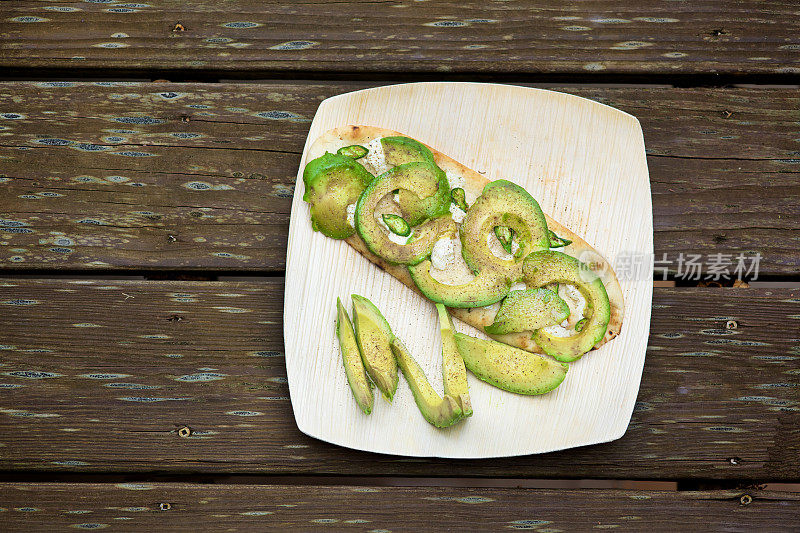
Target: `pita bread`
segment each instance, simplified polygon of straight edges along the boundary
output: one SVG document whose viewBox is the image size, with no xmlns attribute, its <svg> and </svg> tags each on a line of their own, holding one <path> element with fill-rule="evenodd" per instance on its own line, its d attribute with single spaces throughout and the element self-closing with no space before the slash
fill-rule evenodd
<svg viewBox="0 0 800 533">
<path fill-rule="evenodd" d="M 615 337 L 620 333 L 624 314 L 624 304 L 622 292 L 616 276 L 607 260 L 576 234 L 545 214 L 549 229 L 561 237 L 573 241 L 570 245 L 558 250 L 580 259 L 591 267 L 602 279 L 608 294 L 611 309 L 609 325 L 605 336 L 594 348 L 598 348 Z M 307 162 L 329 152 L 335 153 L 341 147 L 356 144 L 365 144 L 376 138 L 391 136 L 403 136 L 403 134 L 392 130 L 369 126 L 349 125 L 324 132 L 309 148 L 307 154 Z M 435 161 L 441 169 L 464 178 L 464 189 L 469 203 L 480 195 L 484 187 L 490 180 L 429 146 Z M 357 233 L 345 240 L 346 242 L 369 260 L 415 291 L 421 294 L 414 284 L 406 266 L 390 264 L 370 251 Z M 462 321 L 482 331 L 484 327 L 493 323 L 497 310 L 480 307 L 465 309 L 450 309 L 451 314 Z M 532 331 L 490 336 L 499 341 L 532 352 L 543 352 L 532 339 Z"/>
</svg>

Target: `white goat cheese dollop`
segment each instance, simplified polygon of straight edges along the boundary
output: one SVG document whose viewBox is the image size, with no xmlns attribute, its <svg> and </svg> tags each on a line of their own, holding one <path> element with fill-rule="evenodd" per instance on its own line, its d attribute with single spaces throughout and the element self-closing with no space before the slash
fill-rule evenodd
<svg viewBox="0 0 800 533">
<path fill-rule="evenodd" d="M 452 189 L 459 188 L 463 188 L 465 183 L 465 178 L 454 173 L 450 171 L 446 171 L 446 176 L 448 180 L 450 188 Z"/>
<path fill-rule="evenodd" d="M 488 232 L 486 238 L 486 243 L 490 250 L 493 255 L 500 259 L 507 260 L 512 260 L 514 256 L 506 252 L 502 245 L 493 232 Z M 513 240 L 512 242 L 512 251 L 513 249 Z"/>
<path fill-rule="evenodd" d="M 450 212 L 452 218 L 454 222 L 459 224 L 462 223 L 467 213 L 457 206 L 455 204 L 451 203 L 449 207 Z"/>
<path fill-rule="evenodd" d="M 368 151 L 367 155 L 363 157 L 364 167 L 374 175 L 379 175 L 385 172 L 391 168 L 386 162 L 386 158 L 381 138 L 375 138 L 364 146 Z"/>
<path fill-rule="evenodd" d="M 435 244 L 431 254 L 431 266 L 430 273 L 432 278 L 441 283 L 448 285 L 461 285 L 471 282 L 475 277 L 464 260 L 461 251 L 461 242 L 458 236 L 440 238 Z"/>
</svg>

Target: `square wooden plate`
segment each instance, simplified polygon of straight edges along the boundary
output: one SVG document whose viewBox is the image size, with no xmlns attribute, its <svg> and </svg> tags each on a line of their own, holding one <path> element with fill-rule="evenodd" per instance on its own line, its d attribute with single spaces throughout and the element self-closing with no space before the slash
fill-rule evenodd
<svg viewBox="0 0 800 533">
<path fill-rule="evenodd" d="M 329 98 L 320 105 L 310 128 L 293 198 L 288 245 L 284 313 L 286 363 L 292 404 L 299 429 L 312 437 L 351 448 L 398 455 L 461 458 L 483 458 L 539 453 L 614 440 L 625 434 L 637 395 L 648 341 L 652 294 L 652 206 L 642 131 L 635 117 L 597 102 L 557 92 L 506 85 L 471 83 L 414 83 L 363 90 Z M 540 203 L 544 211 L 581 236 L 613 264 L 632 255 L 641 263 L 639 273 L 617 270 L 625 299 L 625 318 L 620 336 L 572 364 L 564 384 L 547 395 L 530 397 L 507 393 L 468 375 L 474 416 L 449 429 L 439 430 L 424 421 L 402 376 L 392 405 L 376 393 L 373 414 L 362 415 L 349 391 L 334 330 L 337 296 L 351 309 L 350 296 L 353 292 L 370 298 L 386 316 L 395 334 L 405 342 L 437 390 L 442 391 L 440 333 L 434 305 L 373 265 L 344 243 L 311 231 L 308 206 L 303 200 L 302 173 L 309 145 L 325 130 L 349 124 L 378 126 L 402 132 L 431 146 L 493 180 L 503 178 L 524 186 Z M 480 336 L 475 329 L 458 322 L 458 330 Z"/>
</svg>

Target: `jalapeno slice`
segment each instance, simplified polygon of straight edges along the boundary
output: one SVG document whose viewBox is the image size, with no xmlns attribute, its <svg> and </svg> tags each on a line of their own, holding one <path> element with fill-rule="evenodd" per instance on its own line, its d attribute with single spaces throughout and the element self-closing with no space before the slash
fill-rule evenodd
<svg viewBox="0 0 800 533">
<path fill-rule="evenodd" d="M 352 145 L 348 146 L 342 147 L 337 150 L 337 154 L 345 156 L 354 159 L 354 160 L 359 159 L 367 155 L 368 149 L 362 146 L 358 145 Z"/>
</svg>

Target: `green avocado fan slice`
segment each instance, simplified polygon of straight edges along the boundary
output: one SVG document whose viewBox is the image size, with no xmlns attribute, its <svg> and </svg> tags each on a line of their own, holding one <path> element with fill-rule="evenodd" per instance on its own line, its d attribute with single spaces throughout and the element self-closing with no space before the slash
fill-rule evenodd
<svg viewBox="0 0 800 533">
<path fill-rule="evenodd" d="M 374 398 L 371 384 L 366 374 L 360 351 L 358 346 L 353 327 L 347 312 L 342 305 L 340 299 L 337 298 L 337 310 L 336 333 L 339 340 L 346 377 L 354 398 L 363 412 L 368 415 L 372 412 Z"/>
<path fill-rule="evenodd" d="M 454 333 L 455 342 L 467 368 L 478 378 L 506 391 L 527 395 L 540 395 L 551 391 L 562 383 L 568 370 L 568 365 L 495 341 L 480 339 L 460 333 Z"/>
<path fill-rule="evenodd" d="M 381 392 L 386 400 L 391 402 L 396 391 L 398 382 L 397 364 L 390 346 L 393 336 L 390 326 L 378 309 L 371 301 L 361 295 L 352 294 L 355 335 L 366 372 Z"/>
<path fill-rule="evenodd" d="M 473 414 L 468 388 L 466 366 L 454 340 L 455 329 L 451 318 L 443 304 L 436 304 L 440 325 L 442 348 L 442 365 L 444 390 L 445 394 L 451 396 L 457 400 L 462 410 L 462 416 L 466 418 Z"/>
<path fill-rule="evenodd" d="M 436 427 L 441 428 L 452 426 L 461 419 L 463 413 L 458 401 L 447 393 L 441 398 L 430 384 L 423 370 L 404 345 L 399 339 L 395 338 L 391 343 L 391 347 L 400 368 L 409 385 L 416 403 L 422 415 L 428 422 Z"/>
<path fill-rule="evenodd" d="M 549 245 L 548 230 L 545 217 L 537 201 L 522 187 L 506 180 L 497 180 L 486 185 L 478 198 L 469 208 L 460 229 L 460 234 L 464 259 L 474 273 L 489 268 L 506 275 L 512 283 L 522 278 L 522 261 L 527 254 L 533 251 L 547 249 Z M 517 240 L 518 248 L 509 259 L 504 259 L 496 256 L 492 251 L 486 237 L 493 238 L 497 237 L 505 249 L 510 253 L 512 236 Z"/>
<path fill-rule="evenodd" d="M 509 292 L 509 285 L 506 276 L 491 269 L 485 269 L 481 271 L 469 282 L 459 285 L 451 285 L 439 282 L 431 274 L 432 263 L 429 258 L 416 265 L 412 265 L 408 267 L 409 272 L 418 289 L 428 298 L 436 303 L 441 303 L 453 308 L 469 308 L 486 306 L 497 302 L 504 298 Z"/>
</svg>

